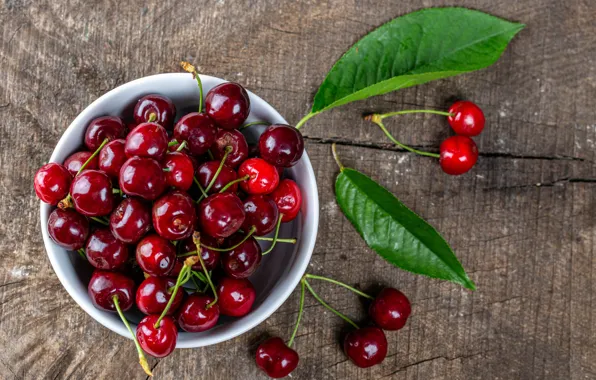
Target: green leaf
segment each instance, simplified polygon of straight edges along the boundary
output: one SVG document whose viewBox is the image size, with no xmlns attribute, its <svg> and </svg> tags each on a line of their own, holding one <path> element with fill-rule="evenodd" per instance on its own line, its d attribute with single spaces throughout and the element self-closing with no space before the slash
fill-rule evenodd
<svg viewBox="0 0 596 380">
<path fill-rule="evenodd" d="M 493 64 L 501 55 L 514 35 L 522 29 L 525 25 L 507 21 L 478 11 L 462 8 L 453 7 L 449 8 L 431 8 L 418 11 L 393 19 L 365 36 L 354 45 L 338 60 L 322 83 L 315 97 L 311 112 L 307 117 L 340 105 L 431 81 L 481 69 Z"/>
<path fill-rule="evenodd" d="M 362 173 L 348 168 L 343 168 L 336 180 L 335 188 L 337 201 L 344 213 L 370 247 L 386 260 L 396 266 L 414 273 L 426 275 L 435 278 L 444 279 L 460 284 L 469 289 L 475 290 L 475 285 L 469 278 L 450 247 L 434 228 L 403 204 L 390 192 Z"/>
</svg>

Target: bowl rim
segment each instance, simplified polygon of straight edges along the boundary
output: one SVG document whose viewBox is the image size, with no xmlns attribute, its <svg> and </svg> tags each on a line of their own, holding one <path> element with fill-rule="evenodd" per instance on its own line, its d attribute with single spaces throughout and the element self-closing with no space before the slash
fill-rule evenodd
<svg viewBox="0 0 596 380">
<path fill-rule="evenodd" d="M 309 219 L 311 223 L 311 237 L 305 246 L 301 245 L 296 255 L 296 259 L 285 276 L 289 278 L 279 297 L 273 300 L 267 308 L 260 313 L 251 313 L 241 318 L 246 322 L 231 331 L 226 330 L 218 334 L 183 341 L 177 340 L 176 348 L 191 348 L 212 345 L 235 338 L 254 328 L 272 315 L 289 297 L 299 283 L 307 268 L 313 253 L 317 237 L 319 221 L 319 208 L 318 189 L 312 165 L 305 149 L 301 160 L 304 160 L 306 171 L 306 181 L 309 189 L 314 189 L 309 195 L 308 210 L 312 215 Z M 78 294 L 67 279 L 68 275 L 58 262 L 56 249 L 64 249 L 56 245 L 51 239 L 44 224 L 53 206 L 40 202 L 40 225 L 45 249 L 53 269 L 63 287 L 74 301 L 90 316 L 100 324 L 128 339 L 132 339 L 129 332 L 121 321 L 115 322 L 111 318 L 107 318 L 104 311 L 95 308 L 89 300 L 84 300 L 84 296 Z M 123 84 L 103 94 L 83 109 L 63 132 L 51 155 L 49 162 L 56 162 L 58 156 L 66 147 L 68 136 L 76 130 L 78 125 L 93 115 L 96 108 L 116 95 L 136 86 L 164 79 L 180 80 L 190 78 L 190 73 L 163 73 L 139 78 Z M 273 106 L 251 91 L 247 90 L 252 104 L 257 103 L 274 117 L 287 124 L 287 122 Z M 202 81 L 212 80 L 222 83 L 227 81 L 217 77 L 200 74 Z M 137 324 L 130 322 L 131 327 L 135 328 Z M 269 298 L 270 293 L 263 302 Z"/>
</svg>

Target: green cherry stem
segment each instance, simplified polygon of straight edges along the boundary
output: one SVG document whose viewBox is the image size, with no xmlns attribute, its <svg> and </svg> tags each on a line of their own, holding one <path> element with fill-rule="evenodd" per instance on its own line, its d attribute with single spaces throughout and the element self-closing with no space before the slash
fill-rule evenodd
<svg viewBox="0 0 596 380">
<path fill-rule="evenodd" d="M 333 143 L 331 147 L 332 151 L 333 157 L 340 170 L 341 173 L 345 168 L 339 158 L 339 156 L 337 152 L 336 143 Z"/>
<path fill-rule="evenodd" d="M 211 189 L 222 170 L 226 160 L 228 156 L 234 148 L 230 146 L 226 146 L 225 148 L 225 152 L 215 173 L 213 177 L 205 190 L 207 192 Z"/>
<path fill-rule="evenodd" d="M 277 241 L 277 243 L 283 243 L 296 244 L 297 240 L 298 239 L 292 238 L 293 239 L 278 238 Z M 266 241 L 273 241 L 274 239 L 270 237 L 255 236 L 253 237 L 257 240 Z"/>
<path fill-rule="evenodd" d="M 180 152 L 187 146 L 187 142 L 185 139 L 185 142 L 184 140 L 176 150 L 176 152 Z"/>
<path fill-rule="evenodd" d="M 243 129 L 256 125 L 264 125 L 268 126 L 272 124 L 271 123 L 264 121 L 256 121 L 245 124 L 238 129 Z"/>
<path fill-rule="evenodd" d="M 155 329 L 158 329 L 162 320 L 167 314 L 175 298 L 178 291 L 184 280 L 184 282 L 188 281 L 188 277 L 187 273 L 191 270 L 192 265 L 194 265 L 193 262 L 196 263 L 196 260 L 191 260 L 195 257 L 190 257 L 186 259 L 184 264 L 179 274 L 174 287 L 171 293 L 170 298 L 163 311 L 154 325 Z"/>
<path fill-rule="evenodd" d="M 250 177 L 250 175 L 246 175 L 244 176 L 236 179 L 226 184 L 219 192 L 219 193 L 223 193 L 235 184 L 249 179 Z"/>
<path fill-rule="evenodd" d="M 114 188 L 112 190 L 113 195 L 114 194 L 121 195 L 122 193 L 122 191 L 120 189 Z"/>
<path fill-rule="evenodd" d="M 179 143 L 178 142 L 178 141 L 174 139 L 175 140 L 171 140 L 168 144 L 168 147 L 171 147 Z"/>
<path fill-rule="evenodd" d="M 208 285 L 208 282 L 206 278 L 203 274 L 204 273 L 198 272 L 193 270 L 192 272 L 192 276 L 193 275 L 199 279 L 202 282 Z"/>
<path fill-rule="evenodd" d="M 274 248 L 278 240 L 279 233 L 281 222 L 284 214 L 280 213 L 278 219 L 275 231 L 275 234 L 273 238 L 271 246 L 265 251 L 262 254 L 263 256 L 271 252 Z"/>
<path fill-rule="evenodd" d="M 454 114 L 448 112 L 436 110 L 421 109 L 418 109 L 414 110 L 408 110 L 396 111 L 383 114 L 375 114 L 381 119 L 386 119 L 384 118 L 400 115 L 420 113 L 434 114 L 438 115 L 447 116 L 454 116 Z M 369 115 L 374 118 L 374 113 L 373 115 Z"/>
<path fill-rule="evenodd" d="M 196 291 L 200 291 L 201 290 L 199 286 L 199 285 L 195 279 L 195 277 L 191 275 L 191 277 L 190 278 L 193 283 L 194 287 L 195 287 Z M 192 270 L 191 273 L 192 275 Z"/>
<path fill-rule="evenodd" d="M 329 278 L 326 277 L 309 274 L 305 274 L 304 277 L 308 279 L 314 279 L 326 281 L 343 287 L 350 290 L 355 293 L 363 297 L 373 300 L 375 298 L 357 289 L 342 282 Z"/>
<path fill-rule="evenodd" d="M 202 113 L 203 103 L 203 88 L 201 80 L 199 75 L 195 67 L 191 64 L 189 62 L 181 61 L 180 64 L 183 69 L 184 70 L 192 74 L 196 81 L 199 89 L 199 102 L 198 113 Z"/>
<path fill-rule="evenodd" d="M 171 168 L 165 167 L 166 168 L 162 168 L 163 172 L 171 172 Z"/>
<path fill-rule="evenodd" d="M 297 318 L 294 329 L 289 341 L 288 342 L 288 347 L 291 347 L 293 343 L 296 336 L 301 319 L 303 312 L 304 308 L 305 292 L 305 282 L 301 280 L 301 291 L 299 309 L 298 317 Z"/>
<path fill-rule="evenodd" d="M 296 124 L 295 128 L 298 129 L 303 125 L 311 118 L 318 114 L 320 112 L 310 112 L 310 113 L 306 115 Z"/>
<path fill-rule="evenodd" d="M 91 217 L 89 218 L 96 222 L 97 222 L 106 226 L 109 226 L 109 222 L 108 222 L 105 220 L 101 218 L 95 217 Z"/>
<path fill-rule="evenodd" d="M 347 322 L 355 328 L 358 329 L 359 327 L 358 325 L 346 316 L 329 305 L 314 291 L 308 282 L 304 277 L 302 280 L 306 286 L 309 291 L 316 300 L 329 310 Z"/>
<path fill-rule="evenodd" d="M 440 154 L 428 152 L 418 150 L 410 147 L 400 142 L 393 137 L 386 128 L 381 120 L 381 115 L 375 115 L 369 115 L 364 119 L 369 120 L 378 125 L 385 134 L 392 142 L 405 150 L 424 156 L 432 157 L 436 158 L 440 158 Z"/>
<path fill-rule="evenodd" d="M 148 118 L 148 122 L 150 122 L 151 123 L 156 121 L 157 119 L 157 115 L 154 113 L 150 113 L 150 114 Z"/>
<path fill-rule="evenodd" d="M 197 176 L 193 176 L 193 180 L 194 182 L 197 186 L 201 192 L 202 194 L 201 198 L 196 202 L 199 203 L 202 198 L 202 197 L 206 197 L 208 196 L 205 190 L 206 189 L 203 189 L 201 185 L 196 177 Z"/>
<path fill-rule="evenodd" d="M 77 175 L 79 175 L 88 165 L 93 159 L 94 158 L 98 155 L 101 150 L 109 141 L 106 137 L 101 144 L 87 160 L 83 164 L 77 172 L 76 176 Z"/>
<path fill-rule="evenodd" d="M 85 260 L 87 260 L 86 253 L 85 255 L 85 250 L 82 248 L 78 249 L 77 251 L 81 257 Z"/>
<path fill-rule="evenodd" d="M 201 246 L 207 249 L 219 252 L 226 252 L 231 251 L 243 244 L 247 240 L 253 235 L 256 230 L 256 226 L 252 226 L 248 233 L 245 236 L 241 241 L 233 246 L 226 248 L 221 248 L 211 247 L 201 243 Z"/>
<path fill-rule="evenodd" d="M 203 259 L 202 258 L 201 252 L 200 233 L 197 231 L 195 231 L 192 236 L 193 242 L 195 244 L 197 251 L 197 255 L 203 269 L 204 274 L 211 289 L 213 293 L 214 300 L 206 306 L 206 310 L 210 308 L 217 303 L 218 299 L 217 292 L 213 283 L 209 272 L 207 269 Z"/>
</svg>

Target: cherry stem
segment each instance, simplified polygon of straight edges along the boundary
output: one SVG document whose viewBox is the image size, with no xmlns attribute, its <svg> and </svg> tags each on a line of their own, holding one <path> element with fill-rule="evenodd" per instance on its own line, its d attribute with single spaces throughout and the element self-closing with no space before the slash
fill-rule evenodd
<svg viewBox="0 0 596 380">
<path fill-rule="evenodd" d="M 71 207 L 72 207 L 72 198 L 70 194 L 70 192 L 65 198 L 58 203 L 57 207 L 63 210 L 67 209 Z"/>
<path fill-rule="evenodd" d="M 206 278 L 209 285 L 212 290 L 214 296 L 214 300 L 206 306 L 206 310 L 210 308 L 217 303 L 218 299 L 217 292 L 213 283 L 210 275 L 202 258 L 201 251 L 200 234 L 197 230 L 193 234 L 192 238 L 197 250 L 197 255 L 201 264 L 204 273 Z"/>
<path fill-rule="evenodd" d="M 202 198 L 202 197 L 206 197 L 208 196 L 205 190 L 204 190 L 196 177 L 197 176 L 193 176 L 193 180 L 194 182 L 198 187 L 202 194 L 202 196 L 197 202 L 198 204 Z"/>
<path fill-rule="evenodd" d="M 85 250 L 82 248 L 78 249 L 77 251 L 81 257 L 85 260 L 87 260 L 86 253 L 85 255 Z"/>
<path fill-rule="evenodd" d="M 283 243 L 296 244 L 297 240 L 298 239 L 292 238 L 293 239 L 278 238 L 277 241 L 279 243 Z M 257 240 L 268 241 L 273 241 L 274 239 L 270 237 L 267 237 L 255 236 L 253 237 Z"/>
<path fill-rule="evenodd" d="M 112 190 L 113 195 L 114 194 L 118 194 L 118 195 L 122 194 L 122 191 L 120 189 L 114 188 Z"/>
<path fill-rule="evenodd" d="M 281 222 L 284 214 L 280 213 L 277 223 L 274 237 L 273 238 L 271 246 L 264 252 L 263 251 L 262 255 L 265 255 L 271 252 L 274 248 L 278 240 L 278 238 Z"/>
<path fill-rule="evenodd" d="M 364 120 L 369 120 L 368 117 L 372 118 L 376 115 L 382 119 L 389 117 L 400 115 L 409 114 L 422 113 L 433 114 L 451 117 L 456 116 L 453 114 L 448 112 L 436 110 L 421 109 L 409 110 L 396 111 L 383 114 L 379 114 L 367 115 Z"/>
<path fill-rule="evenodd" d="M 318 114 L 320 112 L 310 112 L 310 113 L 306 115 L 296 124 L 295 128 L 298 129 L 303 125 L 311 118 Z"/>
<path fill-rule="evenodd" d="M 196 276 L 200 281 L 208 285 L 208 282 L 206 278 L 203 274 L 203 273 L 195 271 L 191 271 L 192 275 Z"/>
<path fill-rule="evenodd" d="M 156 114 L 152 112 L 152 114 L 151 112 L 148 118 L 148 122 L 152 123 L 153 122 L 157 120 L 157 116 Z"/>
<path fill-rule="evenodd" d="M 211 189 L 222 170 L 226 160 L 228 156 L 233 149 L 234 148 L 230 146 L 226 146 L 225 148 L 225 152 L 221 160 L 217 170 L 205 190 L 205 192 L 207 192 Z"/>
<path fill-rule="evenodd" d="M 171 147 L 179 143 L 178 142 L 178 141 L 174 139 L 175 140 L 173 140 L 169 142 L 168 143 L 168 147 Z"/>
<path fill-rule="evenodd" d="M 187 142 L 185 139 L 185 142 L 184 140 L 176 150 L 176 152 L 180 152 L 187 146 Z"/>
<path fill-rule="evenodd" d="M 80 174 L 88 165 L 99 153 L 104 146 L 109 142 L 109 139 L 105 138 L 101 144 L 94 152 L 83 164 L 77 172 L 76 176 Z"/>
<path fill-rule="evenodd" d="M 219 191 L 219 193 L 223 193 L 226 191 L 235 184 L 249 179 L 250 177 L 250 175 L 246 175 L 242 177 L 229 182 Z"/>
<path fill-rule="evenodd" d="M 253 235 L 256 230 L 256 226 L 252 226 L 248 233 L 245 236 L 241 241 L 233 246 L 226 248 L 221 248 L 211 247 L 201 243 L 201 246 L 207 249 L 219 252 L 226 252 L 234 250 L 245 242 Z"/>
<path fill-rule="evenodd" d="M 203 88 L 201 80 L 199 75 L 197 72 L 195 67 L 191 64 L 189 62 L 181 61 L 180 64 L 183 69 L 184 70 L 190 73 L 192 73 L 194 78 L 196 79 L 199 90 L 199 102 L 198 113 L 202 113 L 203 103 Z"/>
<path fill-rule="evenodd" d="M 245 124 L 238 129 L 243 129 L 256 125 L 264 125 L 268 126 L 272 124 L 271 123 L 264 121 L 256 121 Z"/>
<path fill-rule="evenodd" d="M 329 310 L 350 324 L 355 328 L 358 330 L 359 326 L 349 318 L 329 305 L 321 298 L 318 295 L 312 288 L 308 282 L 304 277 L 301 281 L 303 281 L 309 291 L 316 300 Z"/>
<path fill-rule="evenodd" d="M 185 262 L 179 274 L 175 284 L 174 288 L 171 292 L 171 295 L 165 308 L 158 319 L 154 325 L 154 329 L 158 329 L 162 320 L 168 312 L 171 306 L 182 283 L 182 280 L 187 277 L 187 272 L 192 269 Z"/>
<path fill-rule="evenodd" d="M 92 219 L 94 221 L 104 225 L 109 226 L 109 222 L 108 222 L 103 219 L 96 217 L 90 217 L 90 219 Z"/>
<path fill-rule="evenodd" d="M 132 337 L 139 355 L 139 362 L 145 372 L 149 376 L 153 376 L 143 351 L 136 337 L 136 335 L 133 331 L 123 313 L 120 307 L 117 294 L 112 297 L 117 312 L 125 326 L 130 333 Z"/>
<path fill-rule="evenodd" d="M 332 151 L 333 157 L 340 170 L 341 173 L 345 168 L 341 162 L 338 155 L 336 147 L 336 143 L 333 143 L 331 147 Z"/>
<path fill-rule="evenodd" d="M 200 291 L 201 290 L 198 284 L 195 279 L 196 278 L 191 275 L 190 279 L 191 279 L 196 290 L 196 291 Z"/>
<path fill-rule="evenodd" d="M 163 172 L 171 172 L 171 168 L 165 167 L 166 168 L 162 168 Z"/>
<path fill-rule="evenodd" d="M 369 120 L 378 125 L 388 138 L 396 145 L 408 151 L 424 156 L 439 158 L 440 156 L 439 154 L 430 152 L 421 151 L 410 147 L 400 142 L 393 137 L 383 124 L 381 120 L 380 115 L 373 115 Z"/>
<path fill-rule="evenodd" d="M 353 287 L 339 281 L 329 278 L 326 277 L 309 274 L 305 274 L 304 276 L 305 278 L 309 278 L 321 280 L 329 282 L 343 287 L 350 290 L 355 293 L 363 297 L 373 300 L 375 298 Z"/>
<path fill-rule="evenodd" d="M 288 342 L 288 347 L 291 347 L 293 343 L 297 333 L 298 329 L 302 316 L 304 308 L 305 292 L 305 282 L 301 280 L 301 288 L 300 303 L 298 316 L 295 325 L 294 329 L 289 341 Z"/>
</svg>

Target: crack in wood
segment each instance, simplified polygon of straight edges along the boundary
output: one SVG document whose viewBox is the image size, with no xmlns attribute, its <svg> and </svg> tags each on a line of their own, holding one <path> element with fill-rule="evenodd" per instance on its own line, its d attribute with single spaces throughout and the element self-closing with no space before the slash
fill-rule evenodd
<svg viewBox="0 0 596 380">
<path fill-rule="evenodd" d="M 540 183 L 529 184 L 506 186 L 501 186 L 484 188 L 483 191 L 501 190 L 520 189 L 536 187 L 553 187 L 559 185 L 563 185 L 571 183 L 586 183 L 591 184 L 596 183 L 596 178 L 579 178 L 567 177 L 548 182 Z"/>
</svg>

